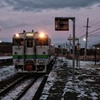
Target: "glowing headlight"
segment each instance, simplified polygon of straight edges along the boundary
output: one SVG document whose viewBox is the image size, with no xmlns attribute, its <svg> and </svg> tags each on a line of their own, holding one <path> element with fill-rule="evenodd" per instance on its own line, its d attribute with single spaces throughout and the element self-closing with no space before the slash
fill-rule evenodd
<svg viewBox="0 0 100 100">
<path fill-rule="evenodd" d="M 19 37 L 21 35 L 17 34 L 16 33 L 16 37 Z"/>
<path fill-rule="evenodd" d="M 39 36 L 40 38 L 44 38 L 45 36 L 45 34 L 44 33 L 40 33 Z"/>
</svg>

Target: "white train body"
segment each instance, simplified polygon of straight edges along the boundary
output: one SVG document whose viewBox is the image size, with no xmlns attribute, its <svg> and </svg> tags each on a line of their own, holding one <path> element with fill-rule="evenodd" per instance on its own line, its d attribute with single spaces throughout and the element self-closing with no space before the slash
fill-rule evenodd
<svg viewBox="0 0 100 100">
<path fill-rule="evenodd" d="M 51 40 L 48 36 L 47 34 L 43 34 L 36 32 L 26 32 L 24 31 L 23 33 L 15 34 L 13 37 L 13 62 L 15 66 L 15 68 L 19 71 L 24 72 L 45 73 L 47 71 L 47 67 L 50 61 L 51 61 L 50 56 L 51 58 L 51 50 L 52 50 L 51 46 L 52 48 L 51 44 Z"/>
</svg>

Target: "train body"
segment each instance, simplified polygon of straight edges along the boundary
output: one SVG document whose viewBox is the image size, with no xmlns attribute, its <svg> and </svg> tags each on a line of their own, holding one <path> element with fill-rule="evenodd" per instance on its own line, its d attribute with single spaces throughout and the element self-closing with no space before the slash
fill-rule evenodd
<svg viewBox="0 0 100 100">
<path fill-rule="evenodd" d="M 15 67 L 18 72 L 26 72 L 41 73 L 46 73 L 48 68 L 48 65 L 53 58 L 53 56 L 51 60 L 51 53 L 52 55 L 54 51 L 53 48 L 54 48 L 51 44 L 51 40 L 47 34 L 45 34 L 37 32 L 31 31 L 33 32 L 27 32 L 23 31 L 22 33 L 15 34 L 13 37 L 13 63 Z"/>
</svg>

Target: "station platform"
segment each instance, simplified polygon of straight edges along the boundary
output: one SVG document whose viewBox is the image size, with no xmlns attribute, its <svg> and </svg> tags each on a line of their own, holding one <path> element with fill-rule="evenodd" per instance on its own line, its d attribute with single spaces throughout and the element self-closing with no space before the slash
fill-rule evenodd
<svg viewBox="0 0 100 100">
<path fill-rule="evenodd" d="M 0 56 L 0 60 L 5 59 L 11 59 L 13 57 L 11 56 Z"/>
<path fill-rule="evenodd" d="M 58 58 L 51 72 L 48 77 L 47 81 L 43 90 L 40 100 L 100 100 L 100 66 L 96 66 L 95 67 L 94 62 L 86 61 L 87 62 L 81 61 L 80 62 L 80 67 L 75 66 L 75 78 L 73 81 L 73 71 L 72 60 L 65 59 L 61 58 Z"/>
</svg>

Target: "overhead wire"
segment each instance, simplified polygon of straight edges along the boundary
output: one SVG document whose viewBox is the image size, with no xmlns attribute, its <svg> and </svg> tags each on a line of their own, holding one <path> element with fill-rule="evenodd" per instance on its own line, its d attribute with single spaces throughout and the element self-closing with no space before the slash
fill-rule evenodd
<svg viewBox="0 0 100 100">
<path fill-rule="evenodd" d="M 93 26 L 99 23 L 100 23 L 100 21 L 96 22 L 97 23 L 93 23 L 93 22 L 99 19 L 100 19 L 100 17 L 97 18 L 91 22 L 89 22 L 90 26 Z M 89 33 L 89 34 L 94 32 L 100 29 L 100 28 L 94 30 L 90 32 Z M 83 35 L 78 38 L 81 38 L 83 37 L 87 34 L 83 34 Z M 93 24 L 91 24 L 92 22 Z"/>
<path fill-rule="evenodd" d="M 95 19 L 89 23 L 91 27 L 92 26 L 93 26 L 99 23 L 100 21 L 95 23 L 94 22 L 99 19 L 100 19 L 100 17 L 99 17 Z M 93 24 L 92 25 L 92 23 L 93 23 Z"/>
<path fill-rule="evenodd" d="M 91 33 L 96 32 L 94 31 L 100 30 L 100 28 L 98 28 L 88 33 L 88 35 Z M 87 34 L 85 34 L 79 37 L 80 38 L 81 38 Z"/>
<path fill-rule="evenodd" d="M 96 25 L 96 24 L 100 23 L 100 21 L 97 22 L 91 25 L 92 26 Z"/>
<path fill-rule="evenodd" d="M 89 34 L 88 36 L 90 36 L 95 35 L 100 33 L 100 32 L 96 32 L 96 33 Z"/>
<path fill-rule="evenodd" d="M 100 30 L 100 28 L 98 28 L 88 33 L 88 35 L 89 35 L 94 32 Z M 85 36 L 86 34 L 83 35 L 78 38 L 81 38 Z"/>
</svg>

